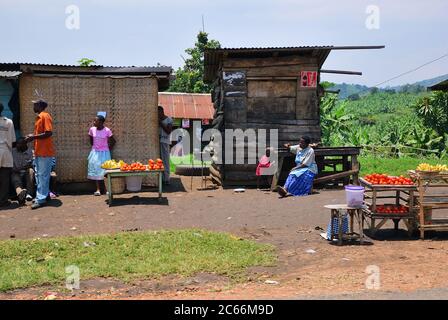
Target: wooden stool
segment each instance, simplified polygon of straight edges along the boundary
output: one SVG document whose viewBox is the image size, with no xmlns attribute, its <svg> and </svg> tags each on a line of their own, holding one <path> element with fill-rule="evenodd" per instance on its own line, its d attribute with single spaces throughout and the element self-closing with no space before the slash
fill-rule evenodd
<svg viewBox="0 0 448 320">
<path fill-rule="evenodd" d="M 344 210 L 349 214 L 350 218 L 349 233 L 345 236 L 350 240 L 357 237 L 362 245 L 364 241 L 364 222 L 363 209 L 366 207 L 350 207 L 344 204 L 337 204 L 335 205 L 325 205 L 324 207 L 331 210 L 330 235 L 331 242 L 336 234 L 333 231 L 333 227 L 334 219 L 337 218 L 339 223 L 338 234 L 338 245 L 342 245 L 343 237 L 343 222 Z M 355 216 L 358 223 L 358 233 L 354 233 L 354 220 Z"/>
</svg>

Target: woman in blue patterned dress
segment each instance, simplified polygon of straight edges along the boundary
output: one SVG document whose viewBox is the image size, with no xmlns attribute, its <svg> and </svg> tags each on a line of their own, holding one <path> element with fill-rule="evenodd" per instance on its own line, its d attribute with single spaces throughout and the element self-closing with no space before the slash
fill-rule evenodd
<svg viewBox="0 0 448 320">
<path fill-rule="evenodd" d="M 309 195 L 312 189 L 314 178 L 318 171 L 315 159 L 314 151 L 310 146 L 310 139 L 307 135 L 300 139 L 299 144 L 295 146 L 285 145 L 291 152 L 296 153 L 296 159 L 295 157 L 296 166 L 292 168 L 285 183 L 284 187 L 278 186 L 278 192 L 282 198 L 289 195 L 296 196 L 302 196 Z"/>
</svg>

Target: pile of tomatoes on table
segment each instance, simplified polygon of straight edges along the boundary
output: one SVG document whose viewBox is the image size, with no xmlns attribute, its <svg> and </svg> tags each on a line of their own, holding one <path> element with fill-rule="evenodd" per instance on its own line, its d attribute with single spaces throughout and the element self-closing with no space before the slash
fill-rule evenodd
<svg viewBox="0 0 448 320">
<path fill-rule="evenodd" d="M 148 164 L 148 169 L 151 170 L 164 170 L 164 168 L 163 161 L 161 159 L 157 159 L 155 162 L 153 159 L 149 159 Z"/>
<path fill-rule="evenodd" d="M 374 174 L 367 175 L 363 178 L 368 182 L 375 185 L 414 185 L 413 181 L 409 178 L 407 178 L 403 176 L 396 177 L 392 176 L 389 176 L 385 174 L 378 174 L 374 173 Z"/>
<path fill-rule="evenodd" d="M 130 164 L 124 163 L 120 168 L 121 171 L 144 171 L 148 168 L 146 166 L 139 162 L 135 162 Z"/>
<path fill-rule="evenodd" d="M 376 213 L 389 214 L 405 214 L 409 213 L 409 208 L 403 205 L 377 205 L 376 208 Z"/>
</svg>

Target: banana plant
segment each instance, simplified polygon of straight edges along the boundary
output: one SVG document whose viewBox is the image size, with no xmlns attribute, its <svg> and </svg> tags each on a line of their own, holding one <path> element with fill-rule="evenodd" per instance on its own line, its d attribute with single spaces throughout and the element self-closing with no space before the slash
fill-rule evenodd
<svg viewBox="0 0 448 320">
<path fill-rule="evenodd" d="M 322 138 L 324 144 L 329 144 L 336 139 L 337 140 L 340 138 L 344 138 L 346 134 L 350 129 L 350 122 L 353 118 L 353 115 L 346 113 L 346 101 L 338 101 L 337 95 L 331 94 L 326 94 L 321 103 L 321 110 L 320 114 L 321 116 Z"/>
</svg>

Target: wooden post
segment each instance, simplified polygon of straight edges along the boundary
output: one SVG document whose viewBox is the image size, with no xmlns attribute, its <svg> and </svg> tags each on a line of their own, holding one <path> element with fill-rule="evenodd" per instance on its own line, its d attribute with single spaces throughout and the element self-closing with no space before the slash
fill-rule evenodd
<svg viewBox="0 0 448 320">
<path fill-rule="evenodd" d="M 358 209 L 358 217 L 360 220 L 360 243 L 363 244 L 364 242 L 364 216 L 363 211 L 362 209 Z"/>
<path fill-rule="evenodd" d="M 162 176 L 163 173 L 161 172 L 158 173 L 158 179 L 159 177 L 158 182 L 159 186 L 158 187 L 158 195 L 159 201 L 161 200 L 162 196 L 163 181 Z"/>
<path fill-rule="evenodd" d="M 371 207 L 372 212 L 376 213 L 376 205 L 377 195 L 377 191 L 378 190 L 374 189 L 372 191 L 372 209 Z"/>
<path fill-rule="evenodd" d="M 354 174 L 353 175 L 353 184 L 355 185 L 359 185 L 359 172 L 360 168 L 359 163 L 357 157 L 357 155 L 352 155 L 351 158 L 351 170 L 355 170 L 358 172 Z"/>
<path fill-rule="evenodd" d="M 354 231 L 354 221 L 353 221 L 355 213 L 355 210 L 350 209 L 349 211 L 348 209 L 348 212 L 350 216 L 350 233 L 353 233 Z"/>
<path fill-rule="evenodd" d="M 107 174 L 108 191 L 109 205 L 110 206 L 112 205 L 113 197 L 111 182 L 111 174 Z"/>
<path fill-rule="evenodd" d="M 423 239 L 424 239 L 424 207 L 422 203 L 424 202 L 424 189 L 423 182 L 420 176 L 418 176 L 418 180 L 419 200 L 419 211 L 420 231 L 420 238 Z"/>
<path fill-rule="evenodd" d="M 342 159 L 343 171 L 347 171 L 351 170 L 351 166 L 348 160 L 348 156 L 343 156 Z M 346 185 L 350 184 L 350 176 L 346 177 L 343 180 L 344 185 Z"/>
<path fill-rule="evenodd" d="M 271 191 L 274 191 L 276 188 L 278 184 L 278 181 L 280 177 L 280 175 L 282 171 L 284 157 L 279 155 L 278 164 L 277 170 L 273 176 L 271 186 Z"/>
</svg>

